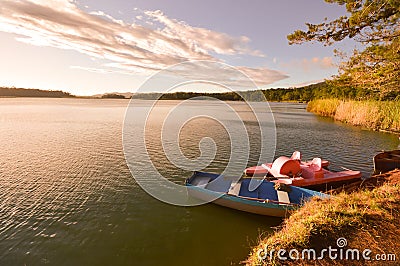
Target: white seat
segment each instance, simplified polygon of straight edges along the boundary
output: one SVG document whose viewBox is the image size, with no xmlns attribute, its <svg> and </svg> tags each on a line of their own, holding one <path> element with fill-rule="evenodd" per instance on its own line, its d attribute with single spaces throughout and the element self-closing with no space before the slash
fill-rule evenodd
<svg viewBox="0 0 400 266">
<path fill-rule="evenodd" d="M 301 161 L 301 155 L 300 151 L 294 151 L 291 157 L 289 158 L 293 160 L 297 160 Z"/>
<path fill-rule="evenodd" d="M 290 203 L 290 201 L 288 193 L 285 191 L 283 191 L 277 190 L 278 201 L 281 203 L 291 204 Z"/>
<path fill-rule="evenodd" d="M 192 184 L 198 187 L 205 188 L 205 187 L 209 182 L 212 179 L 209 177 L 197 177 Z"/>
<path fill-rule="evenodd" d="M 276 178 L 289 178 L 289 175 L 283 174 L 282 175 L 281 170 L 284 166 L 287 173 L 288 171 L 292 172 L 292 176 L 297 174 L 298 171 L 300 171 L 300 164 L 296 161 L 290 159 L 290 158 L 283 156 L 281 156 L 274 161 L 271 167 L 267 165 L 263 166 L 266 170 L 267 169 L 270 174 Z M 285 167 L 288 166 L 290 167 Z"/>
<path fill-rule="evenodd" d="M 314 171 L 320 171 L 322 168 L 322 159 L 320 158 L 314 158 L 311 163 L 311 165 Z"/>
<path fill-rule="evenodd" d="M 241 185 L 241 181 L 237 182 L 232 182 L 232 183 L 228 192 L 229 196 L 230 195 L 238 196 L 240 191 Z"/>
</svg>

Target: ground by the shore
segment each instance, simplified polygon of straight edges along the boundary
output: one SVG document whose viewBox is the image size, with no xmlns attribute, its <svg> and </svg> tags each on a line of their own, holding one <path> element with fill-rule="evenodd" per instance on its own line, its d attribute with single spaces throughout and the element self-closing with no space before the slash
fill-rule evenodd
<svg viewBox="0 0 400 266">
<path fill-rule="evenodd" d="M 245 264 L 250 265 L 379 265 L 398 265 L 400 258 L 400 229 L 398 225 L 400 221 L 400 170 L 396 170 L 389 173 L 379 175 L 365 181 L 360 181 L 335 191 L 331 191 L 332 197 L 326 200 L 315 199 L 308 203 L 285 220 L 280 228 L 271 236 L 260 240 L 259 245 L 253 249 Z M 309 259 L 307 250 L 304 254 L 304 260 L 301 252 L 306 249 L 312 249 L 316 251 L 316 259 Z M 287 251 L 281 256 L 287 260 L 280 259 L 277 254 L 279 249 Z M 321 253 L 323 249 L 330 249 L 336 249 L 330 256 L 327 251 Z M 359 251 L 359 258 L 357 258 L 355 249 Z M 272 249 L 276 250 L 270 257 Z M 333 259 L 335 253 L 337 257 Z"/>
</svg>

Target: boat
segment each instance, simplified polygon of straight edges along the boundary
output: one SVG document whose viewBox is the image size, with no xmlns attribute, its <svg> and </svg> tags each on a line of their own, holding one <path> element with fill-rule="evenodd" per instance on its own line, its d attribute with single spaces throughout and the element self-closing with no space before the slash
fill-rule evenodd
<svg viewBox="0 0 400 266">
<path fill-rule="evenodd" d="M 266 163 L 258 166 L 254 166 L 247 168 L 243 171 L 246 176 L 255 177 L 262 177 L 268 174 L 268 168 L 271 168 L 272 164 L 273 163 Z M 301 155 L 299 151 L 295 151 L 290 158 L 294 160 L 296 160 L 300 162 L 300 164 L 305 166 L 309 165 L 313 162 L 311 161 L 301 161 Z M 330 163 L 330 162 L 326 160 L 322 160 L 321 164 L 323 168 L 327 169 Z"/>
<path fill-rule="evenodd" d="M 266 170 L 269 172 L 266 178 L 274 182 L 317 190 L 329 190 L 354 181 L 361 179 L 361 172 L 348 169 L 344 171 L 336 172 L 330 171 L 322 167 L 322 162 L 321 158 L 315 158 L 309 163 L 305 164 L 301 164 L 298 160 L 294 160 L 285 156 L 281 156 L 274 161 L 272 165 L 266 165 Z"/>
<path fill-rule="evenodd" d="M 192 176 L 186 179 L 185 183 L 188 189 L 189 195 L 204 202 L 211 202 L 226 207 L 246 212 L 262 215 L 281 217 L 287 216 L 291 210 L 297 209 L 312 197 L 317 196 L 324 198 L 330 197 L 323 193 L 310 190 L 298 187 L 276 184 L 266 180 L 258 180 L 252 179 L 257 182 L 257 187 L 253 190 L 249 189 L 251 179 L 244 179 L 230 178 L 218 174 L 212 173 L 195 171 Z"/>
<path fill-rule="evenodd" d="M 373 160 L 374 166 L 374 174 L 378 174 L 387 172 L 396 169 L 400 169 L 400 150 L 393 150 L 391 151 L 383 151 L 374 156 Z"/>
</svg>

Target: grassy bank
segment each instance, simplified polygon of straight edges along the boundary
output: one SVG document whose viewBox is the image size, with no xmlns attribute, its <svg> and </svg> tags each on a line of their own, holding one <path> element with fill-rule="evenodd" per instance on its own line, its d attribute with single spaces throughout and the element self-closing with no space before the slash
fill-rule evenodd
<svg viewBox="0 0 400 266">
<path fill-rule="evenodd" d="M 361 126 L 376 130 L 385 130 L 389 131 L 400 132 L 400 101 L 352 101 L 354 100 L 345 101 L 334 99 L 323 99 L 319 100 L 315 100 L 308 102 L 307 111 L 315 113 L 322 116 L 332 117 L 336 120 L 348 123 L 354 125 Z"/>
<path fill-rule="evenodd" d="M 287 253 L 283 255 L 289 258 L 288 252 L 293 249 L 299 250 L 301 259 L 301 250 L 313 248 L 316 252 L 317 257 L 321 255 L 321 250 L 330 246 L 337 249 L 337 239 L 343 237 L 347 239 L 347 245 L 342 249 L 357 249 L 363 251 L 368 248 L 373 252 L 368 256 L 374 259 L 376 254 L 395 254 L 397 262 L 400 258 L 400 230 L 398 226 L 400 218 L 400 170 L 387 175 L 381 185 L 373 188 L 366 186 L 352 193 L 342 192 L 326 200 L 314 199 L 299 210 L 292 214 L 272 236 L 260 240 L 259 245 L 254 248 L 247 261 L 247 265 L 354 265 L 363 265 L 367 261 L 331 260 L 326 252 L 323 260 L 279 260 L 276 253 L 280 249 L 285 249 Z M 258 254 L 263 255 L 259 250 L 263 250 L 266 246 L 268 251 L 275 250 L 272 256 L 260 261 Z M 396 262 L 376 262 L 370 265 L 396 265 Z M 292 257 L 296 257 L 296 253 L 292 253 Z"/>
</svg>

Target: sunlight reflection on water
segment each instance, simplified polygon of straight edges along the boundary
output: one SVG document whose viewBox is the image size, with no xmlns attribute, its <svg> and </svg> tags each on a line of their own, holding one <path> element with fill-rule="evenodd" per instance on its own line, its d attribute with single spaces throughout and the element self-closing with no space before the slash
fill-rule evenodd
<svg viewBox="0 0 400 266">
<path fill-rule="evenodd" d="M 175 207 L 157 201 L 142 191 L 131 176 L 126 165 L 122 149 L 122 126 L 127 100 L 43 99 L 0 99 L 0 199 L 0 264 L 96 264 L 100 265 L 121 264 L 182 264 L 190 260 L 194 264 L 226 264 L 243 260 L 248 254 L 251 245 L 255 244 L 260 230 L 271 230 L 270 226 L 278 225 L 280 220 L 243 213 L 212 205 L 190 208 Z M 309 159 L 318 156 L 354 170 L 360 170 L 367 176 L 372 169 L 372 156 L 379 150 L 396 148 L 399 142 L 396 136 L 364 130 L 317 117 L 305 111 L 305 104 L 276 104 L 271 105 L 276 120 L 278 141 L 276 155 L 289 155 L 295 150 L 300 150 Z M 218 172 L 226 165 L 230 152 L 229 139 L 221 127 L 209 120 L 202 120 L 183 128 L 180 141 L 184 153 L 189 157 L 199 156 L 198 140 L 211 134 L 217 141 L 218 150 L 215 159 L 206 170 Z M 176 182 L 181 182 L 190 173 L 178 170 L 169 164 L 157 143 L 156 130 L 154 140 L 148 143 L 150 154 L 155 160 L 157 168 Z M 248 166 L 257 163 L 257 134 L 250 134 L 252 148 Z M 206 108 L 213 104 L 202 101 L 198 108 Z M 250 129 L 254 124 L 250 116 L 246 122 Z M 211 253 L 216 251 L 216 256 L 202 256 Z M 175 104 L 172 100 L 164 105 Z"/>
</svg>

